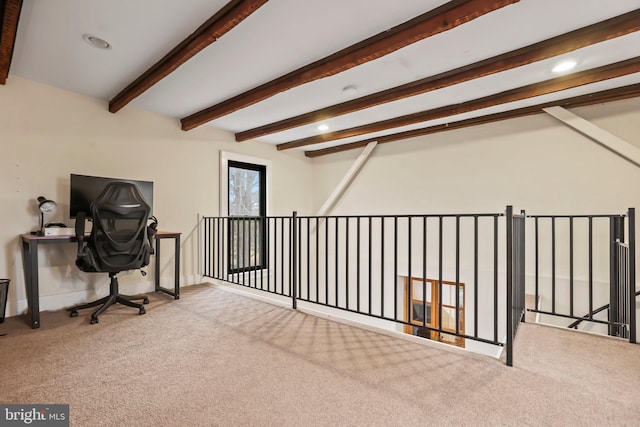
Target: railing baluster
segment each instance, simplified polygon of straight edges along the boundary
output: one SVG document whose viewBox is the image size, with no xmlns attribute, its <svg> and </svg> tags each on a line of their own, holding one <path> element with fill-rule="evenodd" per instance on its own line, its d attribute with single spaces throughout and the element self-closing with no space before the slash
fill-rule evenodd
<svg viewBox="0 0 640 427">
<path fill-rule="evenodd" d="M 593 217 L 590 216 L 588 219 L 588 241 L 589 239 L 588 248 L 588 252 L 589 270 L 588 274 L 589 280 L 588 290 L 589 298 L 589 319 L 593 321 Z"/>
<path fill-rule="evenodd" d="M 273 249 L 274 261 L 274 293 L 278 293 L 278 264 L 277 260 L 278 252 L 277 253 L 278 247 L 278 218 L 274 218 L 274 245 Z"/>
<path fill-rule="evenodd" d="M 335 268 L 334 274 L 335 290 L 335 308 L 339 307 L 339 245 L 339 217 L 335 217 L 335 240 L 334 244 L 335 250 Z"/>
<path fill-rule="evenodd" d="M 346 308 L 349 308 L 349 218 L 345 216 L 345 295 L 345 302 Z"/>
<path fill-rule="evenodd" d="M 456 241 L 456 251 L 455 256 L 456 264 L 455 269 L 456 297 L 455 301 L 456 307 L 456 313 L 455 317 L 456 321 L 456 335 L 460 335 L 460 217 L 458 214 L 456 217 L 456 233 L 455 237 Z"/>
<path fill-rule="evenodd" d="M 628 252 L 629 257 L 628 262 L 629 298 L 628 296 L 629 306 L 629 343 L 636 343 L 636 272 L 636 249 L 635 245 L 636 241 L 635 220 L 635 208 L 629 208 L 628 213 L 628 242 L 629 247 Z"/>
<path fill-rule="evenodd" d="M 425 326 L 429 323 L 427 318 L 426 301 L 426 297 L 427 263 L 427 236 L 428 238 L 427 229 L 427 217 L 423 215 L 423 261 L 422 284 L 422 292 L 423 296 L 422 301 L 422 309 L 423 311 L 422 316 L 423 322 L 423 326 Z M 410 286 L 412 286 L 412 282 L 410 282 Z M 408 312 L 412 314 L 412 311 Z"/>
<path fill-rule="evenodd" d="M 307 217 L 307 300 L 311 301 L 311 218 Z"/>
<path fill-rule="evenodd" d="M 539 218 L 535 216 L 535 254 L 534 252 L 535 260 L 535 302 L 534 300 L 535 307 L 535 311 L 539 311 L 539 249 L 539 221 L 538 223 Z"/>
<path fill-rule="evenodd" d="M 204 260 L 203 264 L 204 274 L 205 276 L 210 275 L 209 266 L 209 256 L 210 258 L 209 249 L 209 245 L 205 245 L 203 252 L 203 256 Z M 206 218 L 204 219 L 203 220 L 203 235 L 205 236 L 205 240 L 209 238 L 209 225 L 210 221 Z"/>
<path fill-rule="evenodd" d="M 315 235 L 316 243 L 315 266 L 315 271 L 316 275 L 315 279 L 316 283 L 316 302 L 320 303 L 319 288 L 319 272 L 320 268 L 319 259 L 319 219 L 320 218 L 316 217 L 315 222 L 315 228 L 316 226 Z"/>
<path fill-rule="evenodd" d="M 298 241 L 297 236 L 297 230 L 298 224 L 297 217 L 297 213 L 295 210 L 292 215 L 290 228 L 291 232 L 291 237 L 290 241 L 293 244 L 290 246 L 291 272 L 291 282 L 290 282 L 292 301 L 292 307 L 294 310 L 297 309 L 297 285 L 296 280 L 297 272 L 296 243 Z"/>
<path fill-rule="evenodd" d="M 385 241 L 384 236 L 384 217 L 380 217 L 381 219 L 381 263 L 380 261 L 381 269 L 381 316 L 384 317 L 384 266 L 385 262 L 384 253 L 384 246 Z"/>
<path fill-rule="evenodd" d="M 494 274 L 494 290 L 493 294 L 494 298 L 493 305 L 493 315 L 494 337 L 494 341 L 497 342 L 498 340 L 498 216 L 494 216 L 494 266 L 493 270 Z"/>
<path fill-rule="evenodd" d="M 326 218 L 325 221 L 325 303 L 328 304 L 329 302 L 329 260 L 328 256 L 329 252 L 329 218 Z"/>
<path fill-rule="evenodd" d="M 439 261 L 438 272 L 438 312 L 438 328 L 437 328 L 440 334 L 443 330 L 442 325 L 442 296 L 443 268 L 443 217 L 439 216 L 439 256 L 438 263 Z"/>
<path fill-rule="evenodd" d="M 411 313 L 410 309 L 413 297 L 412 292 L 412 283 L 411 285 L 412 275 L 411 263 L 412 257 L 412 217 L 407 218 L 408 223 L 407 227 L 408 239 L 408 248 L 407 263 L 408 261 L 407 270 L 407 274 L 409 282 L 408 290 L 407 305 L 407 313 Z M 398 290 L 397 289 L 397 283 L 395 283 L 394 289 Z M 394 279 L 394 281 L 397 281 L 397 274 Z"/>
<path fill-rule="evenodd" d="M 552 233 L 551 251 L 552 265 L 552 296 L 552 313 L 556 313 L 556 243 L 555 222 L 556 218 L 555 216 L 551 218 Z"/>
<path fill-rule="evenodd" d="M 398 217 L 394 215 L 394 271 L 392 283 L 394 294 L 394 305 L 393 310 L 394 316 L 394 320 L 398 321 L 397 310 L 398 304 L 397 285 L 396 281 L 398 276 Z"/>
<path fill-rule="evenodd" d="M 570 305 L 570 315 L 573 316 L 574 314 L 574 248 L 573 250 L 574 242 L 574 224 L 573 217 L 569 217 L 570 233 L 570 243 L 569 241 L 570 249 L 570 272 L 569 276 L 570 284 L 570 297 L 569 301 Z"/>
<path fill-rule="evenodd" d="M 361 269 L 360 249 L 361 229 L 360 218 L 359 215 L 356 219 L 357 232 L 356 241 L 357 239 L 356 254 L 356 293 L 357 297 L 356 308 L 359 313 L 360 311 L 360 297 L 361 293 L 360 289 L 361 283 L 361 278 L 360 267 Z"/>
<path fill-rule="evenodd" d="M 478 298 L 479 286 L 478 279 L 479 281 L 478 270 L 479 269 L 478 262 L 478 248 L 479 244 L 478 239 L 478 229 L 479 223 L 477 214 L 474 217 L 474 337 L 478 338 L 478 330 L 479 326 L 478 317 L 479 302 Z"/>
<path fill-rule="evenodd" d="M 372 217 L 368 217 L 368 314 L 371 315 L 372 313 Z"/>
</svg>

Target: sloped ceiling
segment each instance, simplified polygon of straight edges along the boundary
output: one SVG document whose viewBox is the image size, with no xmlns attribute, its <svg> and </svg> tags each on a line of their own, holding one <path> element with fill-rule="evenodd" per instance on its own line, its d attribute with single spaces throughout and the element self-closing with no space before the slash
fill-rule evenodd
<svg viewBox="0 0 640 427">
<path fill-rule="evenodd" d="M 570 107 L 638 96 L 640 92 L 640 0 L 400 0 L 325 0 L 321 2 L 294 0 L 148 0 L 99 2 L 92 0 L 1 0 L 0 9 L 3 18 L 0 45 L 0 84 L 3 76 L 18 76 L 106 100 L 112 113 L 133 107 L 172 116 L 185 132 L 198 126 L 212 126 L 234 132 L 239 143 L 252 138 L 276 145 L 278 150 L 297 149 L 312 157 L 364 146 L 368 141 L 393 142 L 415 136 L 540 112 L 543 107 L 558 105 Z M 109 42 L 109 49 L 94 48 L 82 38 L 89 34 Z M 575 61 L 575 68 L 560 73 L 551 70 L 565 60 Z"/>
</svg>

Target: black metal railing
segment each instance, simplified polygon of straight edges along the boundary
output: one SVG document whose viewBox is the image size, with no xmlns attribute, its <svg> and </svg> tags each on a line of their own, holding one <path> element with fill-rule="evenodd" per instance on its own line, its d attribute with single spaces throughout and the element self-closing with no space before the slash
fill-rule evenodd
<svg viewBox="0 0 640 427">
<path fill-rule="evenodd" d="M 287 297 L 292 295 L 293 272 L 291 259 L 293 255 L 292 248 L 292 233 L 293 217 L 205 217 L 202 224 L 204 240 L 203 252 L 203 272 L 204 276 Z"/>
<path fill-rule="evenodd" d="M 507 213 L 470 214 L 330 216 L 252 217 L 205 217 L 202 224 L 204 239 L 203 276 L 291 298 L 293 308 L 300 301 L 361 316 L 389 325 L 399 325 L 407 331 L 418 331 L 420 336 L 447 341 L 452 337 L 472 346 L 472 342 L 506 347 L 508 365 L 512 364 L 512 342 L 524 309 L 524 216 L 512 216 L 512 207 L 507 207 Z"/>
<path fill-rule="evenodd" d="M 507 213 L 507 301 L 509 305 L 507 307 L 507 365 L 512 366 L 513 344 L 520 323 L 524 321 L 526 288 L 525 263 L 525 255 L 526 251 L 525 242 L 525 227 L 526 215 L 523 210 L 520 215 L 514 215 L 511 206 L 507 206 Z"/>
<path fill-rule="evenodd" d="M 534 222 L 535 304 L 528 311 L 547 315 L 576 320 L 567 327 L 574 328 L 584 322 L 606 325 L 609 335 L 629 338 L 631 342 L 635 341 L 635 210 L 631 207 L 626 215 L 530 215 Z M 628 229 L 625 234 L 625 220 L 628 220 Z M 626 234 L 628 243 L 624 243 Z"/>
</svg>

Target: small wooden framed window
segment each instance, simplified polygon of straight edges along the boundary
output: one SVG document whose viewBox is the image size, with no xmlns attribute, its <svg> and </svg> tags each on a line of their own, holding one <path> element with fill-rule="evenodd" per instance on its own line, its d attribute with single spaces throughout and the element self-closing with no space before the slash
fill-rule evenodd
<svg viewBox="0 0 640 427">
<path fill-rule="evenodd" d="M 459 293 L 459 298 L 456 299 L 456 282 L 442 281 L 441 286 L 439 280 L 410 277 L 405 279 L 405 320 L 412 325 L 405 325 L 405 333 L 464 347 L 464 338 L 432 330 L 427 328 L 439 329 L 442 323 L 441 329 L 445 331 L 456 332 L 456 317 L 459 322 L 458 334 L 465 334 L 464 283 L 458 283 Z M 456 316 L 456 307 L 458 307 L 458 315 Z"/>
</svg>

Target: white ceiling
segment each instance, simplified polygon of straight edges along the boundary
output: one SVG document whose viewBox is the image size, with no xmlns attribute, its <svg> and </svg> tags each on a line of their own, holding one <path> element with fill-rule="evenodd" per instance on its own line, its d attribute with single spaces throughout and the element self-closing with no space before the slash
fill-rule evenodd
<svg viewBox="0 0 640 427">
<path fill-rule="evenodd" d="M 224 36 L 126 106 L 152 111 L 179 119 L 267 82 L 444 4 L 447 0 L 270 0 Z M 102 99 L 108 101 L 223 7 L 229 0 L 45 0 L 24 0 L 10 74 Z M 345 72 L 300 86 L 213 121 L 209 125 L 235 132 L 242 131 L 430 76 L 544 40 L 640 8 L 640 0 L 521 0 L 462 25 Z M 572 58 L 578 61 L 576 72 L 639 56 L 640 32 L 620 37 L 553 58 L 446 88 L 327 120 L 331 130 L 342 129 L 474 99 L 558 76 L 550 70 L 561 59 Z M 372 137 L 486 114 L 640 82 L 640 72 L 626 76 L 522 101 L 419 124 L 302 148 L 306 150 L 322 148 Z M 276 144 L 319 134 L 316 123 L 265 136 L 259 140 Z M 83 34 L 91 34 L 107 40 L 113 47 L 108 50 L 95 49 L 83 41 Z M 357 93 L 348 95 L 342 89 L 354 85 Z"/>
</svg>

